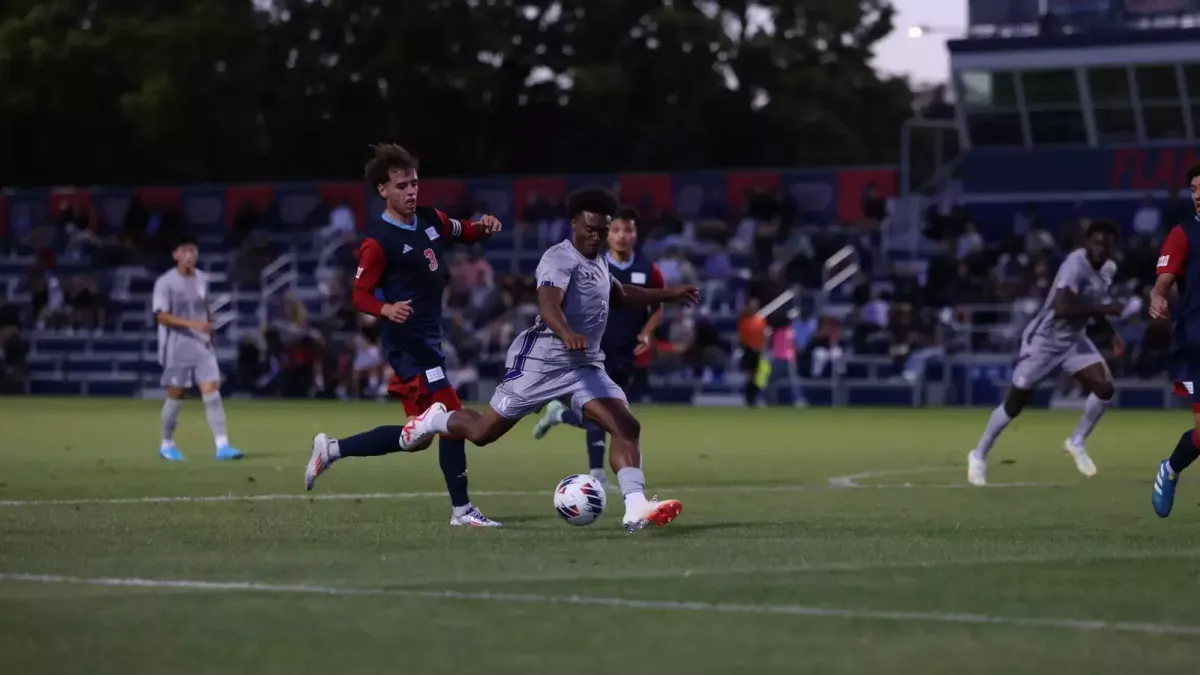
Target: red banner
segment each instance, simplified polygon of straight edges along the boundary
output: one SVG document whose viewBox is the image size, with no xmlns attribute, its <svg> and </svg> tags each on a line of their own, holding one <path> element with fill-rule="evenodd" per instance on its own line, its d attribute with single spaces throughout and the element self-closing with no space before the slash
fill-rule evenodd
<svg viewBox="0 0 1200 675">
<path fill-rule="evenodd" d="M 523 219 L 525 210 L 534 200 L 539 198 L 552 204 L 564 200 L 566 196 L 566 184 L 563 178 L 523 178 L 514 181 L 514 196 L 513 215 L 519 220 Z"/>
<path fill-rule="evenodd" d="M 464 204 L 465 187 L 461 180 L 453 179 L 422 179 L 420 183 L 419 202 L 423 205 L 432 206 L 455 217 L 463 218 L 468 217 L 470 213 L 461 213 L 465 206 L 472 209 L 473 205 L 468 206 Z"/>
<path fill-rule="evenodd" d="M 273 191 L 269 185 L 250 185 L 248 186 L 235 186 L 227 188 L 225 216 L 226 225 L 231 226 L 240 211 L 248 205 L 260 214 L 266 214 L 270 208 Z"/>
<path fill-rule="evenodd" d="M 850 169 L 838 171 L 838 217 L 841 223 L 851 223 L 863 219 L 863 204 L 869 192 L 873 189 L 877 196 L 885 200 L 896 197 L 897 183 L 897 175 L 895 169 Z"/>
<path fill-rule="evenodd" d="M 365 225 L 367 217 L 367 207 L 366 190 L 361 182 L 342 182 L 338 183 L 326 183 L 318 185 L 318 191 L 322 199 L 334 208 L 343 204 L 347 206 L 353 211 L 356 227 L 361 230 Z"/>
<path fill-rule="evenodd" d="M 771 195 L 778 195 L 781 187 L 781 175 L 777 172 L 731 172 L 726 174 L 726 199 L 730 214 L 736 219 L 741 217 L 746 197 L 751 193 L 756 191 Z"/>
<path fill-rule="evenodd" d="M 648 218 L 652 214 L 644 213 L 649 209 L 670 209 L 672 205 L 672 182 L 670 174 L 633 174 L 619 176 L 620 201 L 639 210 L 643 218 Z"/>
<path fill-rule="evenodd" d="M 139 199 L 146 209 L 165 208 L 180 210 L 182 201 L 180 189 L 175 187 L 142 187 L 134 189 L 134 193 Z"/>
<path fill-rule="evenodd" d="M 79 214 L 92 214 L 93 200 L 91 190 L 68 188 L 66 189 L 54 189 L 49 195 L 49 216 L 56 219 L 65 208 L 70 207 Z"/>
</svg>

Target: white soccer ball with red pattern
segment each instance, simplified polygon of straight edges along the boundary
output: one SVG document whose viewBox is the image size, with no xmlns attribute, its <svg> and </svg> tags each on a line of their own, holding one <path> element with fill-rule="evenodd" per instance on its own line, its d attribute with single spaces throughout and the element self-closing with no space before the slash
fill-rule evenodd
<svg viewBox="0 0 1200 675">
<path fill-rule="evenodd" d="M 554 506 L 559 516 L 571 525 L 580 526 L 590 525 L 602 516 L 606 505 L 606 495 L 602 483 L 592 475 L 578 474 L 565 477 L 557 486 L 554 493 Z"/>
</svg>

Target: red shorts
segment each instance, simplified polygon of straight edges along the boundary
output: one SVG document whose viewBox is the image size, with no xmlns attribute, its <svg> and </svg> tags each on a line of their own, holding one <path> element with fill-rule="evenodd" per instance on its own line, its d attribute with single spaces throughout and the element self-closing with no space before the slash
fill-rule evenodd
<svg viewBox="0 0 1200 675">
<path fill-rule="evenodd" d="M 423 412 L 432 405 L 439 402 L 445 405 L 448 410 L 452 411 L 461 409 L 462 405 L 455 389 L 451 386 L 446 386 L 433 391 L 429 391 L 427 382 L 422 374 L 405 381 L 400 380 L 397 375 L 393 375 L 389 383 L 388 392 L 398 396 L 403 404 L 406 415 L 410 417 L 415 416 Z"/>
<path fill-rule="evenodd" d="M 1194 413 L 1200 413 L 1200 392 L 1195 392 L 1195 384 L 1191 382 L 1175 381 L 1173 389 L 1173 393 L 1178 396 L 1189 399 L 1192 404 L 1192 409 Z"/>
</svg>

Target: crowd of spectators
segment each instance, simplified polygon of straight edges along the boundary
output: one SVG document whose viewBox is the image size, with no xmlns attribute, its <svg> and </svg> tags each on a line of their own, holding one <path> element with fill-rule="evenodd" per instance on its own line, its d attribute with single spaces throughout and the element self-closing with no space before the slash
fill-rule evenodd
<svg viewBox="0 0 1200 675">
<path fill-rule="evenodd" d="M 797 285 L 819 295 L 829 273 L 824 262 L 849 246 L 859 273 L 823 297 L 820 312 L 790 302 L 768 318 L 756 347 L 793 377 L 829 377 L 842 372 L 849 354 L 894 361 L 894 375 L 918 380 L 928 362 L 959 350 L 1011 352 L 1022 326 L 1041 304 L 1060 258 L 1079 243 L 1088 222 L 1085 206 L 1066 223 L 1043 223 L 1034 207 L 1021 210 L 1003 241 L 986 241 L 963 206 L 934 207 L 927 213 L 925 234 L 939 249 L 923 268 L 891 263 L 881 254 L 879 228 L 888 216 L 888 204 L 873 187 L 865 192 L 859 221 L 837 225 L 810 222 L 791 196 L 749 192 L 741 216 L 731 221 L 706 201 L 690 219 L 641 203 L 641 254 L 655 258 L 667 284 L 694 283 L 701 287 L 704 300 L 697 308 L 671 308 L 658 332 L 652 364 L 667 378 L 721 380 L 746 340 L 721 329 Z M 321 258 L 317 289 L 273 296 L 259 330 L 241 333 L 233 385 L 245 391 L 288 396 L 381 397 L 390 377 L 372 318 L 357 314 L 349 304 L 355 263 L 356 217 L 346 204 L 318 204 L 301 228 L 282 228 L 248 206 L 237 214 L 223 244 L 233 262 L 229 281 L 243 288 L 254 288 L 280 237 L 308 237 Z M 111 328 L 110 298 L 121 298 L 128 270 L 163 270 L 169 263 L 169 246 L 188 225 L 177 211 L 146 208 L 134 198 L 120 225 L 112 226 L 94 212 L 79 212 L 69 207 L 45 222 L 16 224 L 3 244 L 7 253 L 19 245 L 36 256 L 22 284 L 31 299 L 28 307 L 7 304 L 0 308 L 0 336 L 5 364 L 21 362 L 20 329 L 41 328 L 97 334 Z M 478 364 L 501 359 L 512 337 L 536 315 L 536 295 L 532 277 L 495 270 L 479 246 L 456 248 L 450 262 L 446 306 L 448 363 L 454 380 L 469 388 L 478 380 Z M 1135 235 L 1120 246 L 1115 294 L 1132 299 L 1145 295 L 1164 220 L 1157 206 L 1148 201 L 1131 224 Z M 562 203 L 534 195 L 510 231 L 523 255 L 533 255 L 570 234 Z M 1161 369 L 1168 337 L 1147 330 L 1135 311 L 1119 328 L 1131 348 L 1112 364 L 1119 375 L 1155 376 Z M 63 260 L 75 262 L 68 275 L 58 272 Z"/>
</svg>

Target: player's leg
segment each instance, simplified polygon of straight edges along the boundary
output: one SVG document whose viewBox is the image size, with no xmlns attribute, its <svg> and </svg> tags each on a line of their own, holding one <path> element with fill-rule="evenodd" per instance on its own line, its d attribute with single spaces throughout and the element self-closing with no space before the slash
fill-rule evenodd
<svg viewBox="0 0 1200 675">
<path fill-rule="evenodd" d="M 581 375 L 580 382 L 572 396 L 572 406 L 607 432 L 611 438 L 610 465 L 617 478 L 618 485 L 624 497 L 625 509 L 623 524 L 626 532 L 632 533 L 652 523 L 662 526 L 672 522 L 682 510 L 682 504 L 676 500 L 659 501 L 657 497 L 647 500 L 644 493 L 645 482 L 640 449 L 640 424 L 630 411 L 624 392 L 601 370 L 585 370 Z"/>
<path fill-rule="evenodd" d="M 1194 426 L 1180 436 L 1170 457 L 1160 462 L 1153 487 L 1152 504 L 1155 511 L 1162 518 L 1168 517 L 1172 510 L 1177 485 L 1178 475 L 1200 457 L 1200 396 L 1193 381 L 1184 381 L 1176 384 L 1176 393 L 1191 398 Z"/>
<path fill-rule="evenodd" d="M 597 478 L 607 487 L 604 464 L 604 457 L 606 446 L 606 430 L 593 420 L 585 419 L 586 446 L 589 463 L 589 471 L 592 476 Z M 605 371 L 612 384 L 622 391 L 624 400 L 628 401 L 628 388 L 630 377 L 629 371 L 619 366 L 611 367 L 606 366 Z"/>
<path fill-rule="evenodd" d="M 244 458 L 243 453 L 229 445 L 226 417 L 220 390 L 221 376 L 215 356 L 197 366 L 195 375 L 205 408 L 206 418 L 214 438 L 216 460 L 235 460 Z"/>
<path fill-rule="evenodd" d="M 1062 358 L 1045 355 L 1033 346 L 1025 345 L 1013 368 L 1012 385 L 1001 405 L 992 411 L 984 431 L 976 447 L 968 454 L 968 482 L 977 486 L 986 485 L 987 461 L 991 450 L 1000 434 L 1021 412 L 1033 399 L 1034 387 L 1058 366 Z"/>
<path fill-rule="evenodd" d="M 306 490 L 311 490 L 316 478 L 329 469 L 334 462 L 347 457 L 375 457 L 402 451 L 415 452 L 428 448 L 431 440 L 421 445 L 408 448 L 401 447 L 400 440 L 403 425 L 382 425 L 364 432 L 337 439 L 321 432 L 314 438 L 305 477 Z M 403 403 L 406 418 L 423 412 L 432 402 L 423 399 L 423 389 L 419 376 L 406 381 L 393 374 L 388 392 Z"/>
<path fill-rule="evenodd" d="M 501 382 L 490 401 L 490 407 L 482 413 L 466 409 L 449 411 L 444 404 L 436 403 L 419 415 L 409 420 L 402 431 L 400 442 L 403 447 L 413 447 L 426 442 L 436 434 L 446 434 L 463 438 L 478 446 L 485 446 L 501 438 L 523 417 L 534 412 L 548 400 L 552 400 L 562 393 L 554 389 L 556 377 L 552 374 L 527 372 Z"/>
<path fill-rule="evenodd" d="M 1064 362 L 1063 370 L 1069 373 L 1089 392 L 1081 418 L 1072 436 L 1064 442 L 1064 449 L 1073 459 L 1078 470 L 1086 476 L 1094 476 L 1097 470 L 1086 450 L 1086 440 L 1097 424 L 1111 402 L 1115 392 L 1115 387 L 1111 373 L 1099 352 L 1091 341 L 1083 338 L 1072 355 Z"/>
<path fill-rule="evenodd" d="M 164 370 L 161 382 L 166 388 L 166 395 L 160 416 L 161 430 L 160 457 L 169 461 L 183 461 L 184 457 L 175 444 L 174 434 L 183 404 L 185 377 L 190 376 L 190 369 L 167 366 Z"/>
</svg>

